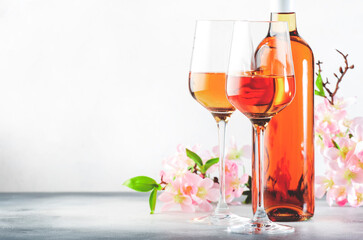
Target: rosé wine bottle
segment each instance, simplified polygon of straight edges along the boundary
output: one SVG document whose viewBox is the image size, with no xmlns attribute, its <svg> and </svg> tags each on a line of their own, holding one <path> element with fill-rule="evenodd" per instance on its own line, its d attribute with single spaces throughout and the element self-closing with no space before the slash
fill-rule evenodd
<svg viewBox="0 0 363 240">
<path fill-rule="evenodd" d="M 314 213 L 314 57 L 311 48 L 299 35 L 296 26 L 296 18 L 294 6 L 294 0 L 271 0 L 271 21 L 288 21 L 293 61 L 295 73 L 296 89 L 295 97 L 290 105 L 271 120 L 265 134 L 265 179 L 264 204 L 269 217 L 273 221 L 303 221 L 312 217 Z M 256 191 L 253 191 L 253 210 L 256 211 Z"/>
</svg>

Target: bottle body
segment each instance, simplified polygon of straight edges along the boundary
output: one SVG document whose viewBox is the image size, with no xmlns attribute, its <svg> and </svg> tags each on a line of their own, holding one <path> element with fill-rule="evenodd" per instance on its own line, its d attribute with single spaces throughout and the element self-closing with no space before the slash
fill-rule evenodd
<svg viewBox="0 0 363 240">
<path fill-rule="evenodd" d="M 264 179 L 265 183 L 264 198 L 265 209 L 269 217 L 272 221 L 301 221 L 306 220 L 312 217 L 314 213 L 314 100 L 314 59 L 312 51 L 305 41 L 299 36 L 296 29 L 294 13 L 272 13 L 271 20 L 284 20 L 289 22 L 291 47 L 293 57 L 296 86 L 296 91 L 294 101 L 281 112 L 272 118 L 267 128 L 265 136 L 265 170 Z M 253 210 L 256 210 L 257 203 L 253 201 Z"/>
</svg>

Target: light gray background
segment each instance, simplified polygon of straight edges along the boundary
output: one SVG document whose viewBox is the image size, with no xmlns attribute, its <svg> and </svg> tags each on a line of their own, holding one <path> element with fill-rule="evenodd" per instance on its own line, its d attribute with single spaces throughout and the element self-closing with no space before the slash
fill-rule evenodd
<svg viewBox="0 0 363 240">
<path fill-rule="evenodd" d="M 252 1 L 240 0 L 175 0 L 65 1 L 29 0 L 25 1 L 2 0 L 0 4 L 0 191 L 126 191 L 121 185 L 125 179 L 138 175 L 157 177 L 163 159 L 174 152 L 177 144 L 201 144 L 207 148 L 217 144 L 217 130 L 213 118 L 189 95 L 187 82 L 195 19 L 242 19 L 269 20 L 269 5 L 267 0 Z M 332 78 L 332 74 L 343 63 L 335 48 L 350 54 L 349 60 L 357 67 L 347 74 L 340 91 L 345 96 L 358 96 L 358 103 L 350 108 L 352 115 L 363 115 L 362 42 L 363 2 L 359 0 L 298 0 L 297 7 L 298 30 L 314 51 L 316 59 L 322 60 L 325 74 Z M 239 144 L 250 143 L 250 123 L 240 114 L 235 112 L 229 124 L 228 135 L 235 136 Z M 324 170 L 321 157 L 317 157 L 316 171 L 321 174 Z"/>
</svg>

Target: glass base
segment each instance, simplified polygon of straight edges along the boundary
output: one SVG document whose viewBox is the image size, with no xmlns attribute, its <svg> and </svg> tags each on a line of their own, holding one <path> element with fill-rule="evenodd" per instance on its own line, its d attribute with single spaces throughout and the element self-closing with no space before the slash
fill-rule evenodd
<svg viewBox="0 0 363 240">
<path fill-rule="evenodd" d="M 230 213 L 213 213 L 213 214 L 206 216 L 196 218 L 192 219 L 192 222 L 197 223 L 208 224 L 212 225 L 229 226 L 238 224 L 242 224 L 247 222 L 250 220 L 247 218 L 241 217 L 237 215 Z"/>
<path fill-rule="evenodd" d="M 249 220 L 249 222 L 244 224 L 236 225 L 228 227 L 228 232 L 240 234 L 282 234 L 291 233 L 295 231 L 293 227 L 285 225 L 278 224 L 271 221 L 266 221 L 262 223 L 258 223 L 251 220 Z"/>
</svg>

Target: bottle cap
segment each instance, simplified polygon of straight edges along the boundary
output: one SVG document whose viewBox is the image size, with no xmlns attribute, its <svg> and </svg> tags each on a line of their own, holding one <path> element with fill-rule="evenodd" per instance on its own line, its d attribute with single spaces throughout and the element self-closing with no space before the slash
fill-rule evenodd
<svg viewBox="0 0 363 240">
<path fill-rule="evenodd" d="M 270 0 L 270 8 L 271 12 L 276 13 L 280 13 L 295 12 L 295 0 Z"/>
</svg>

